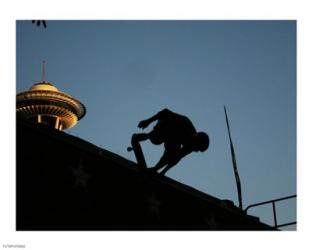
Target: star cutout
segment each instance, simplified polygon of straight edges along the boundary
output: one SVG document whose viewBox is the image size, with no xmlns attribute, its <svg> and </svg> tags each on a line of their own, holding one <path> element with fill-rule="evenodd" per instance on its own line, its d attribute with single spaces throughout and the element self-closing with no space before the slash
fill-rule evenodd
<svg viewBox="0 0 312 250">
<path fill-rule="evenodd" d="M 91 176 L 86 173 L 83 168 L 82 160 L 80 159 L 79 163 L 79 167 L 77 168 L 72 168 L 73 173 L 75 177 L 75 182 L 73 186 L 75 188 L 81 187 L 84 191 L 87 191 L 87 184 L 88 178 L 89 180 Z"/>
<path fill-rule="evenodd" d="M 160 207 L 162 203 L 161 201 L 157 199 L 154 193 L 152 193 L 147 199 L 147 200 L 149 204 L 149 212 L 150 214 L 154 214 L 159 220 L 160 218 Z"/>
</svg>

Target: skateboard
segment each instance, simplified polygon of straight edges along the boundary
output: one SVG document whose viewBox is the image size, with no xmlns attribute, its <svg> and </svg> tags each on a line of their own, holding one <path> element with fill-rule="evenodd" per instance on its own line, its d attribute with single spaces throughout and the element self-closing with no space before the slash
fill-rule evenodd
<svg viewBox="0 0 312 250">
<path fill-rule="evenodd" d="M 138 169 L 142 170 L 146 170 L 147 168 L 146 162 L 144 157 L 142 149 L 139 143 L 140 142 L 134 141 L 132 138 L 131 143 L 132 147 L 128 147 L 127 150 L 128 152 L 133 151 L 134 151 L 135 156 L 137 161 Z"/>
</svg>

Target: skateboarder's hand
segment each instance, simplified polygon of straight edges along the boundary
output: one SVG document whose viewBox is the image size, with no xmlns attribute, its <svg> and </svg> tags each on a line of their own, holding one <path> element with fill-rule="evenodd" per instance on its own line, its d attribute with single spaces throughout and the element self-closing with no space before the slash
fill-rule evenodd
<svg viewBox="0 0 312 250">
<path fill-rule="evenodd" d="M 147 120 L 143 120 L 139 122 L 138 127 L 144 129 L 148 126 L 150 122 Z"/>
</svg>

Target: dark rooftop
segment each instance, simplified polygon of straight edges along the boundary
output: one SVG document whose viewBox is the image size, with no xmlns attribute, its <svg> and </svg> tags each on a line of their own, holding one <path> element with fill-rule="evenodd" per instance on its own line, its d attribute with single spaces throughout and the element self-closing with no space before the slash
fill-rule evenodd
<svg viewBox="0 0 312 250">
<path fill-rule="evenodd" d="M 258 218 L 247 214 L 234 205 L 232 201 L 219 199 L 165 176 L 147 173 L 143 173 L 136 168 L 136 164 L 118 155 L 79 138 L 43 125 L 29 122 L 18 118 L 17 123 L 17 215 L 17 230 L 274 230 L 273 228 L 260 222 Z"/>
</svg>

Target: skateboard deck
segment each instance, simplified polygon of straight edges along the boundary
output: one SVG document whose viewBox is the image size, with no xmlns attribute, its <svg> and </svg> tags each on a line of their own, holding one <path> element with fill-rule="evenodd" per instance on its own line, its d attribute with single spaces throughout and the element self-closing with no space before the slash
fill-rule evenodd
<svg viewBox="0 0 312 250">
<path fill-rule="evenodd" d="M 142 149 L 139 143 L 133 140 L 131 140 L 132 149 L 131 147 L 128 147 L 127 151 L 132 151 L 133 149 L 137 162 L 138 168 L 142 170 L 146 170 L 147 168 L 146 162 L 144 157 Z"/>
</svg>

